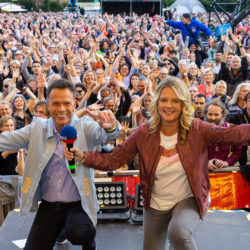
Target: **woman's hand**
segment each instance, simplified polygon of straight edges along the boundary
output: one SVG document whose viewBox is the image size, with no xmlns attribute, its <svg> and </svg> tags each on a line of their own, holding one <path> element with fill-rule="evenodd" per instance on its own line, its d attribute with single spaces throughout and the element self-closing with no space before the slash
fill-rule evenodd
<svg viewBox="0 0 250 250">
<path fill-rule="evenodd" d="M 216 163 L 217 164 L 215 164 L 217 168 L 221 168 L 228 167 L 229 166 L 227 162 L 226 161 L 218 160 L 217 158 Z"/>
<path fill-rule="evenodd" d="M 208 163 L 208 167 L 209 171 L 214 172 L 216 169 L 217 168 L 215 164 L 214 166 L 214 162 L 216 162 L 216 160 L 215 159 L 211 159 Z"/>
<path fill-rule="evenodd" d="M 64 153 L 66 160 L 70 161 L 75 158 L 75 160 L 81 162 L 85 159 L 86 159 L 86 153 L 83 152 L 78 149 L 79 148 L 73 147 L 71 148 L 69 152 L 67 145 L 66 147 L 66 144 L 64 144 Z"/>
</svg>

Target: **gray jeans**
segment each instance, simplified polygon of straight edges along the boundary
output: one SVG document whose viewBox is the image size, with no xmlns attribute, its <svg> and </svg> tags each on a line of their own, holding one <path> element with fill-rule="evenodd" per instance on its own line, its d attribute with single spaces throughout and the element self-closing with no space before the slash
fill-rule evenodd
<svg viewBox="0 0 250 250">
<path fill-rule="evenodd" d="M 194 197 L 190 197 L 186 199 L 179 202 L 176 206 L 169 210 L 165 211 L 161 211 L 151 208 L 150 207 L 148 211 L 144 210 L 144 218 L 143 223 L 144 233 L 143 250 L 165 250 L 167 236 L 171 245 L 170 249 L 179 250 L 196 250 L 197 248 L 196 244 L 192 237 L 192 234 L 200 219 L 199 210 L 197 203 Z"/>
</svg>

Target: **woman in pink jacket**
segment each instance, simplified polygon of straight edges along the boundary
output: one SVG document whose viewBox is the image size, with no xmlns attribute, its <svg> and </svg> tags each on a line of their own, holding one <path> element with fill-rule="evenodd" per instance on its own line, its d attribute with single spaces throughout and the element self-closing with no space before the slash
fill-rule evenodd
<svg viewBox="0 0 250 250">
<path fill-rule="evenodd" d="M 194 118 L 189 93 L 185 83 L 176 77 L 167 77 L 158 86 L 154 98 L 150 106 L 151 118 L 149 122 L 140 126 L 126 141 L 115 148 L 112 153 L 102 154 L 95 152 L 82 152 L 74 147 L 71 153 L 65 149 L 65 155 L 68 160 L 72 159 L 74 151 L 76 160 L 82 161 L 85 166 L 101 170 L 117 169 L 133 159 L 135 155 L 139 152 L 140 173 L 144 204 L 144 235 L 143 250 L 164 250 L 167 236 L 174 250 L 198 249 L 193 239 L 192 233 L 199 221 L 204 215 L 209 205 L 208 147 L 212 144 L 245 145 L 250 145 L 250 125 L 232 126 L 228 128 L 213 125 Z"/>
</svg>

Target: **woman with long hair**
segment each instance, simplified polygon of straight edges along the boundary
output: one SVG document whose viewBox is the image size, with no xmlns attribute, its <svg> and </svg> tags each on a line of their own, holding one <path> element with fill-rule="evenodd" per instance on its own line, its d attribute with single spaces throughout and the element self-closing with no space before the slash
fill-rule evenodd
<svg viewBox="0 0 250 250">
<path fill-rule="evenodd" d="M 200 71 L 199 73 L 199 69 L 197 65 L 193 62 L 189 64 L 188 67 L 188 74 L 189 72 L 192 76 L 192 80 L 190 80 L 190 85 L 195 84 L 195 85 L 199 85 L 201 81 L 201 79 L 199 75 Z"/>
<path fill-rule="evenodd" d="M 130 79 L 130 83 L 128 89 L 130 95 L 132 96 L 134 94 L 139 94 L 138 90 L 139 74 L 134 73 L 131 77 Z"/>
<path fill-rule="evenodd" d="M 73 152 L 76 160 L 89 167 L 102 170 L 118 168 L 132 160 L 137 152 L 139 155 L 140 173 L 142 193 L 144 202 L 144 235 L 143 250 L 164 250 L 167 236 L 174 250 L 185 250 L 198 249 L 192 235 L 192 234 L 199 221 L 205 214 L 209 205 L 208 149 L 211 144 L 218 144 L 222 143 L 231 145 L 240 144 L 250 145 L 250 125 L 232 126 L 225 128 L 204 122 L 198 119 L 194 119 L 189 92 L 185 83 L 177 77 L 167 77 L 158 85 L 153 99 L 149 108 L 151 115 L 150 121 L 137 128 L 125 142 L 116 146 L 112 153 L 106 154 L 90 151 L 86 153 L 74 148 L 69 152 L 65 146 L 65 155 L 67 160 L 73 159 Z"/>
<path fill-rule="evenodd" d="M 31 122 L 32 118 L 30 110 L 27 107 L 27 103 L 23 95 L 19 94 L 17 94 L 12 98 L 11 107 L 12 105 L 13 115 L 14 119 L 15 117 L 16 123 L 16 128 L 18 129 L 23 127 Z"/>
<path fill-rule="evenodd" d="M 228 112 L 228 117 L 234 114 L 239 111 L 244 109 L 246 106 L 246 102 L 244 101 L 245 97 L 250 91 L 250 81 L 247 81 L 242 83 L 237 86 L 233 95 L 232 98 L 228 104 L 228 108 L 229 114 Z"/>
</svg>

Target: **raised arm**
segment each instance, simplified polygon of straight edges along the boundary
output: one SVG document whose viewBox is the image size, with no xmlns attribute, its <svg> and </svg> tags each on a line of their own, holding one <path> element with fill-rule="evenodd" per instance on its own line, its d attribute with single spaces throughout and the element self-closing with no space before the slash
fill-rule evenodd
<svg viewBox="0 0 250 250">
<path fill-rule="evenodd" d="M 216 126 L 215 125 L 200 121 L 198 125 L 199 131 L 203 134 L 205 142 L 205 144 L 209 146 L 213 144 L 218 144 L 236 146 L 241 146 L 241 145 L 245 146 L 250 145 L 250 126 L 249 124 L 237 125 L 231 125 L 230 127 L 226 127 Z"/>
<path fill-rule="evenodd" d="M 136 139 L 136 132 L 130 135 L 124 143 L 117 145 L 111 153 L 109 153 L 103 154 L 98 152 L 90 151 L 86 153 L 81 151 L 76 148 L 73 148 L 71 153 L 68 150 L 66 146 L 65 149 L 65 156 L 67 160 L 69 160 L 73 158 L 73 151 L 75 156 L 76 160 L 80 161 L 85 166 L 101 170 L 114 170 L 119 168 L 131 161 L 134 157 L 138 151 L 137 149 L 135 137 Z"/>
</svg>

